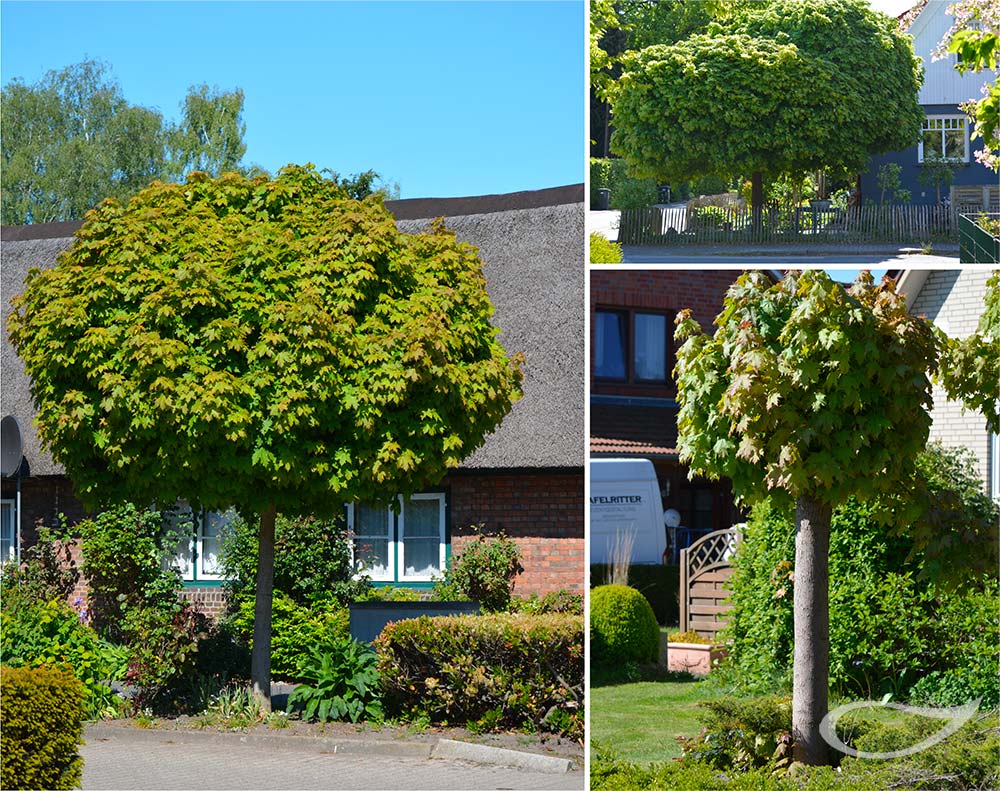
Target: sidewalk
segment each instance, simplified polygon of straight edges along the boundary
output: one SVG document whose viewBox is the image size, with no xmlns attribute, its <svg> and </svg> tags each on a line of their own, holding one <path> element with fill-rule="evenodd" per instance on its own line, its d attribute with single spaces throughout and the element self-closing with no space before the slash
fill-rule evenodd
<svg viewBox="0 0 1000 791">
<path fill-rule="evenodd" d="M 931 254 L 924 254 L 922 250 L 909 245 L 883 244 L 862 244 L 845 246 L 833 244 L 800 244 L 770 245 L 753 247 L 716 245 L 639 246 L 629 245 L 623 247 L 624 263 L 725 263 L 758 265 L 777 264 L 823 264 L 880 265 L 889 267 L 942 266 L 959 265 L 959 245 L 954 243 L 934 243 Z"/>
<path fill-rule="evenodd" d="M 288 789 L 456 789 L 551 789 L 583 791 L 587 780 L 578 765 L 565 772 L 567 762 L 555 758 L 429 738 L 380 738 L 377 733 L 358 733 L 356 738 L 289 736 L 274 730 L 243 732 L 155 729 L 98 725 L 88 725 L 85 732 L 83 789 Z M 521 762 L 526 768 L 496 764 Z"/>
</svg>

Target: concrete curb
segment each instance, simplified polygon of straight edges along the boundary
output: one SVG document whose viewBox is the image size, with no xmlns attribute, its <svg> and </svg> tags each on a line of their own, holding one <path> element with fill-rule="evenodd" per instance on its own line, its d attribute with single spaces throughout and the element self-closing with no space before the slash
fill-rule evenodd
<svg viewBox="0 0 1000 791">
<path fill-rule="evenodd" d="M 385 756 L 468 761 L 474 763 L 518 768 L 542 773 L 559 774 L 566 773 L 574 768 L 574 761 L 567 759 L 448 739 L 407 740 L 359 739 L 267 733 L 221 732 L 212 730 L 122 728 L 92 724 L 85 727 L 85 741 L 106 741 L 123 740 L 168 744 L 211 744 L 223 748 L 235 743 L 326 754 L 361 754 Z"/>
<path fill-rule="evenodd" d="M 565 759 L 447 739 L 440 739 L 431 752 L 431 757 L 438 759 L 461 760 L 484 764 L 490 764 L 525 769 L 541 773 L 562 774 L 571 770 L 573 766 L 572 760 Z"/>
<path fill-rule="evenodd" d="M 85 740 L 112 740 L 124 738 L 131 740 L 178 744 L 205 743 L 225 746 L 234 742 L 250 745 L 261 745 L 312 752 L 327 753 L 365 754 L 401 757 L 429 758 L 435 745 L 432 741 L 381 740 L 375 739 L 352 739 L 275 734 L 159 729 L 128 729 L 105 727 L 98 725 L 88 725 L 85 730 Z"/>
</svg>

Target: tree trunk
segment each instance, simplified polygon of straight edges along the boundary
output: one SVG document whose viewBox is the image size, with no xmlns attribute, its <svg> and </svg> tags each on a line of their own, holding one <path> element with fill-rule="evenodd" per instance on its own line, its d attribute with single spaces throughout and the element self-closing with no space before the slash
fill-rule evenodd
<svg viewBox="0 0 1000 791">
<path fill-rule="evenodd" d="M 828 563 L 830 535 L 831 506 L 803 495 L 796 501 L 796 542 L 794 590 L 794 640 L 792 726 L 794 743 L 794 760 L 809 765 L 823 765 L 829 762 L 828 747 L 818 731 L 820 723 L 827 712 L 828 700 L 829 650 Z"/>
<path fill-rule="evenodd" d="M 261 703 L 262 710 L 269 713 L 271 709 L 270 660 L 273 587 L 274 547 L 276 507 L 272 503 L 260 515 L 258 568 L 257 573 L 253 641 L 251 660 L 251 675 L 254 693 Z"/>
<path fill-rule="evenodd" d="M 762 172 L 753 172 L 751 179 L 751 197 L 752 219 L 752 226 L 755 237 L 759 237 L 762 229 L 763 195 L 763 179 Z"/>
</svg>

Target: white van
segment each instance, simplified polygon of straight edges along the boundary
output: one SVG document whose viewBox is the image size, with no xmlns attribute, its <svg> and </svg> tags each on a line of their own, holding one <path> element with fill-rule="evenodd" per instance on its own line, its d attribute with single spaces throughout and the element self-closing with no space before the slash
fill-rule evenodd
<svg viewBox="0 0 1000 791">
<path fill-rule="evenodd" d="M 661 564 L 666 545 L 663 505 L 653 463 L 647 459 L 591 459 L 590 465 L 590 563 L 595 564 L 610 564 L 615 553 L 616 543 L 632 540 L 631 563 Z"/>
</svg>

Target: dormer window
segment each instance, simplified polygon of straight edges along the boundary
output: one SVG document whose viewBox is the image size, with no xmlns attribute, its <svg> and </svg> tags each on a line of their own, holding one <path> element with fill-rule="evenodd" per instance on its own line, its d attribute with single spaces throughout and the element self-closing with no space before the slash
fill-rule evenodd
<svg viewBox="0 0 1000 791">
<path fill-rule="evenodd" d="M 922 163 L 935 156 L 958 162 L 969 162 L 969 139 L 967 127 L 967 118 L 964 114 L 952 116 L 927 116 L 924 120 L 918 151 L 918 162 Z"/>
</svg>

